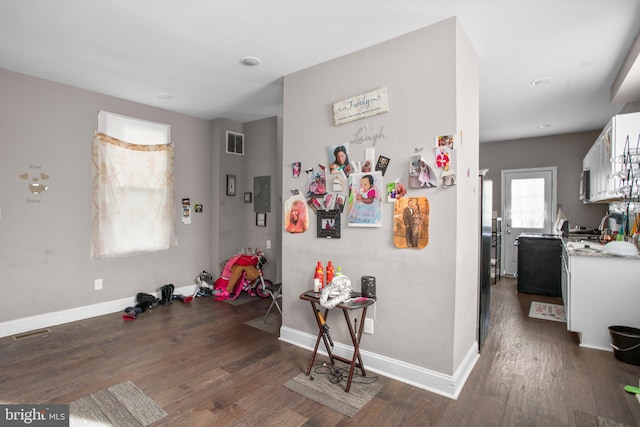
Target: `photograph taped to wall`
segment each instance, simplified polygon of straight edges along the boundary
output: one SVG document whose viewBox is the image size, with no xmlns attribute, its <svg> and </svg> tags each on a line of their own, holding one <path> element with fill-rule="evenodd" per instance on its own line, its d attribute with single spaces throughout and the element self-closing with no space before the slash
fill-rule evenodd
<svg viewBox="0 0 640 427">
<path fill-rule="evenodd" d="M 381 172 L 373 172 L 369 173 L 354 173 L 349 176 L 348 225 L 354 227 L 381 227 L 382 223 L 382 215 L 381 202 L 383 195 L 382 175 Z"/>
<path fill-rule="evenodd" d="M 317 211 L 323 208 L 322 207 L 319 201 L 314 197 L 311 197 L 307 199 L 307 204 L 315 213 L 319 212 Z"/>
<path fill-rule="evenodd" d="M 436 159 L 436 166 L 439 168 L 444 168 L 444 167 L 449 165 L 450 159 L 450 148 L 446 146 L 442 146 L 435 149 Z"/>
<path fill-rule="evenodd" d="M 404 197 L 397 200 L 394 206 L 394 216 L 393 239 L 394 245 L 398 248 L 405 248 L 420 249 L 426 247 L 429 241 L 429 203 L 427 197 Z"/>
<path fill-rule="evenodd" d="M 384 156 L 379 156 L 376 164 L 375 169 L 377 171 L 381 171 L 383 176 L 385 175 L 387 167 L 388 167 L 390 160 L 390 159 Z"/>
<path fill-rule="evenodd" d="M 349 156 L 349 147 L 346 143 L 345 145 L 338 145 L 330 146 L 328 150 L 329 170 L 331 174 L 340 174 L 348 177 L 352 170 L 350 163 Z"/>
<path fill-rule="evenodd" d="M 293 162 L 292 165 L 292 174 L 293 178 L 298 178 L 300 174 L 301 170 L 301 162 Z"/>
<path fill-rule="evenodd" d="M 333 210 L 335 207 L 336 195 L 333 193 L 326 193 L 323 200 L 324 208 L 326 210 Z"/>
<path fill-rule="evenodd" d="M 419 155 L 415 155 L 410 158 L 409 169 L 409 188 L 432 188 L 437 186 L 437 180 L 436 175 L 431 166 L 427 162 L 423 156 Z"/>
<path fill-rule="evenodd" d="M 337 194 L 336 196 L 335 205 L 335 209 L 340 211 L 342 213 L 344 210 L 346 200 L 346 196 L 342 194 Z"/>
<path fill-rule="evenodd" d="M 285 201 L 284 206 L 284 226 L 286 231 L 290 233 L 304 233 L 307 229 L 309 225 L 309 216 L 307 203 L 302 195 L 294 195 Z"/>
<path fill-rule="evenodd" d="M 435 144 L 436 148 L 444 146 L 450 148 L 448 149 L 453 149 L 454 147 L 454 142 L 455 138 L 454 135 L 442 135 L 435 137 Z"/>
<path fill-rule="evenodd" d="M 315 197 L 322 196 L 326 193 L 326 175 L 324 170 L 314 170 L 307 174 L 307 182 L 308 186 L 307 195 L 311 197 Z"/>
<path fill-rule="evenodd" d="M 446 165 L 443 169 L 443 171 L 441 175 L 441 179 L 443 188 L 447 188 L 455 185 L 457 181 L 456 175 L 455 171 L 450 170 L 450 166 Z"/>
</svg>

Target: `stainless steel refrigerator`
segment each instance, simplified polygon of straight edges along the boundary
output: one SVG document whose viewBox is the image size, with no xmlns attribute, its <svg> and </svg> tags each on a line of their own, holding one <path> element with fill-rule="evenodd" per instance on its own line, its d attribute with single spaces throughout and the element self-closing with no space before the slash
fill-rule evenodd
<svg viewBox="0 0 640 427">
<path fill-rule="evenodd" d="M 480 249 L 479 302 L 478 341 L 479 350 L 481 350 L 489 330 L 490 324 L 490 320 L 491 256 L 492 224 L 492 210 L 493 182 L 485 178 L 486 170 L 480 172 L 479 182 L 480 194 Z"/>
</svg>

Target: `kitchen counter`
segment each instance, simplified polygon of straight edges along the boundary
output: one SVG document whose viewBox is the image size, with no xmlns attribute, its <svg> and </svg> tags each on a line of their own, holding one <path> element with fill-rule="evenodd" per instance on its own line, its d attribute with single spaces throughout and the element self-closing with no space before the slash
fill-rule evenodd
<svg viewBox="0 0 640 427">
<path fill-rule="evenodd" d="M 640 328 L 640 283 L 638 279 L 640 275 L 640 256 L 625 256 L 603 253 L 604 246 L 597 243 L 563 242 L 562 265 L 562 293 L 567 319 L 567 329 L 578 333 L 581 346 L 611 351 L 608 327 L 616 325 Z"/>
<path fill-rule="evenodd" d="M 605 245 L 600 244 L 599 242 L 579 240 L 577 241 L 570 239 L 562 239 L 563 245 L 568 254 L 569 255 L 573 255 L 593 257 L 601 257 L 620 258 L 632 260 L 640 260 L 640 254 L 632 255 L 620 255 L 603 252 Z"/>
</svg>

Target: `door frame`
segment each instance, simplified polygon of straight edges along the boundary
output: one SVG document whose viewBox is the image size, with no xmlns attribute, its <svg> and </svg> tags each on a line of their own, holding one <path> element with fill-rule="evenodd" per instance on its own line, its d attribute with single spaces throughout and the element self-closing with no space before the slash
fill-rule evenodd
<svg viewBox="0 0 640 427">
<path fill-rule="evenodd" d="M 506 188 L 507 174 L 526 173 L 551 172 L 551 189 L 550 193 L 551 200 L 549 200 L 551 208 L 551 216 L 548 226 L 541 232 L 546 233 L 552 233 L 553 224 L 555 224 L 557 213 L 557 166 L 549 166 L 547 167 L 513 169 L 509 169 L 501 170 L 501 214 L 503 219 L 502 236 L 501 258 L 502 264 L 502 269 L 505 274 L 507 265 L 505 254 L 508 243 L 507 235 L 510 231 L 511 227 L 506 225 Z M 516 274 L 517 277 L 517 269 Z"/>
</svg>

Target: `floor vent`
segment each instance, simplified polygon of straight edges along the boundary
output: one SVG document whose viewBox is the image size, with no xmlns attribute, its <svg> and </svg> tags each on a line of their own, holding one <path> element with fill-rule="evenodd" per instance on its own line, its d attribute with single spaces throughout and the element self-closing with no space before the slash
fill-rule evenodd
<svg viewBox="0 0 640 427">
<path fill-rule="evenodd" d="M 51 332 L 51 330 L 49 329 L 39 329 L 41 330 L 36 330 L 12 336 L 14 340 L 19 340 L 29 338 L 35 336 L 47 334 Z"/>
</svg>

